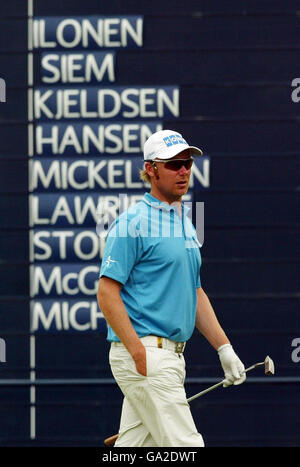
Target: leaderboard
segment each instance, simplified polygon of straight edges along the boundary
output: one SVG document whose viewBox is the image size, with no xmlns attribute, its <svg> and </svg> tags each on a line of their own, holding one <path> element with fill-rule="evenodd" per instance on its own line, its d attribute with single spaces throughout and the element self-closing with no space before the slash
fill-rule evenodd
<svg viewBox="0 0 300 467">
<path fill-rule="evenodd" d="M 153 132 L 163 129 L 165 119 L 169 122 L 180 117 L 180 87 L 175 84 L 156 86 L 118 82 L 118 58 L 124 49 L 140 49 L 140 59 L 136 66 L 142 66 L 144 18 L 140 16 L 90 16 L 52 17 L 33 17 L 29 24 L 30 41 L 34 57 L 32 68 L 35 84 L 28 89 L 28 106 L 31 110 L 29 165 L 30 246 L 31 330 L 32 334 L 68 332 L 93 332 L 106 330 L 105 322 L 96 301 L 99 273 L 108 227 L 121 211 L 140 200 L 149 187 L 139 177 L 139 170 L 143 168 L 143 144 Z M 193 187 L 209 188 L 209 157 L 198 159 L 191 176 L 191 190 L 186 196 L 186 200 L 193 201 Z"/>
</svg>

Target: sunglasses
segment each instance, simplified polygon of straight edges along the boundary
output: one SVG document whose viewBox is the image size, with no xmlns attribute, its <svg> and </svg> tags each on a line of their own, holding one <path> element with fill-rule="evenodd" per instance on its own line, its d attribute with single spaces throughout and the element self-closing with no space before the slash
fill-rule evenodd
<svg viewBox="0 0 300 467">
<path fill-rule="evenodd" d="M 191 168 L 194 161 L 193 157 L 186 159 L 177 159 L 164 161 L 162 160 L 156 160 L 151 163 L 155 166 L 155 162 L 160 162 L 165 164 L 165 168 L 169 170 L 176 171 L 180 170 L 183 165 L 187 171 L 188 170 Z"/>
</svg>

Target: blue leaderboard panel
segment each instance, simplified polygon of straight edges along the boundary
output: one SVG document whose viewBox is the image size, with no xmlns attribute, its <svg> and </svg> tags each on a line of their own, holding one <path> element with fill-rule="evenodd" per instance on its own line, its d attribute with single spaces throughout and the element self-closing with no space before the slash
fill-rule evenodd
<svg viewBox="0 0 300 467">
<path fill-rule="evenodd" d="M 98 307 L 97 303 L 93 300 L 86 297 L 86 289 L 82 299 L 61 299 L 37 298 L 31 301 L 31 331 L 37 334 L 50 333 L 71 333 L 94 332 L 106 334 L 107 327 L 103 316 Z"/>
<path fill-rule="evenodd" d="M 109 123 L 105 122 L 101 123 L 95 121 L 87 123 L 44 123 L 36 125 L 35 132 L 35 152 L 37 156 L 46 155 L 58 156 L 62 155 L 71 156 L 79 154 L 85 155 L 108 154 L 136 154 L 141 153 L 143 144 L 150 135 L 154 132 L 163 128 L 161 122 L 157 123 L 119 123 L 121 122 Z"/>
<path fill-rule="evenodd" d="M 128 16 L 102 16 L 94 15 L 92 16 L 75 16 L 63 17 L 59 16 L 45 17 L 35 17 L 32 21 L 32 33 L 33 47 L 36 49 L 47 49 L 51 50 L 58 49 L 79 49 L 96 50 L 103 48 L 135 48 L 143 46 L 143 16 Z"/>
<path fill-rule="evenodd" d="M 139 192 L 148 189 L 150 185 L 140 179 L 140 171 L 143 167 L 143 163 L 142 158 L 133 156 L 126 158 L 121 155 L 112 157 L 92 157 L 86 158 L 78 157 L 62 158 L 36 157 L 29 161 L 30 173 L 29 187 L 30 191 L 35 193 L 56 192 L 62 193 L 69 192 L 100 192 L 107 195 L 107 189 L 112 195 L 124 192 L 128 193 L 128 197 L 132 196 L 132 192 Z M 194 189 L 202 190 L 210 186 L 210 160 L 209 156 L 203 156 L 194 161 L 192 168 L 190 183 L 190 188 Z M 12 173 L 14 170 L 14 165 L 12 162 L 10 166 Z"/>
<path fill-rule="evenodd" d="M 135 87 L 116 86 L 110 87 L 106 86 L 74 87 L 63 87 L 63 83 L 60 87 L 55 87 L 51 89 L 48 87 L 36 87 L 34 93 L 34 116 L 36 120 L 45 121 L 56 121 L 66 119 L 70 119 L 76 122 L 79 119 L 99 119 L 103 120 L 110 119 L 123 120 L 164 118 L 170 120 L 179 116 L 179 90 L 178 86 L 165 86 L 161 87 L 155 86 L 149 87 L 133 86 Z"/>
</svg>

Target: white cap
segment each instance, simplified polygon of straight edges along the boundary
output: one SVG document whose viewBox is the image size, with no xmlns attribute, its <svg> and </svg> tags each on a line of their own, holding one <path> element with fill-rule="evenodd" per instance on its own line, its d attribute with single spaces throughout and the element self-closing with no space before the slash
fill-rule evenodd
<svg viewBox="0 0 300 467">
<path fill-rule="evenodd" d="M 166 160 L 175 157 L 179 153 L 187 149 L 191 149 L 193 155 L 201 156 L 204 153 L 198 148 L 193 146 L 189 146 L 185 139 L 183 138 L 181 134 L 175 131 L 171 130 L 161 130 L 151 135 L 146 141 L 144 145 L 144 160 L 146 161 L 153 160 L 157 158 L 159 159 Z"/>
</svg>

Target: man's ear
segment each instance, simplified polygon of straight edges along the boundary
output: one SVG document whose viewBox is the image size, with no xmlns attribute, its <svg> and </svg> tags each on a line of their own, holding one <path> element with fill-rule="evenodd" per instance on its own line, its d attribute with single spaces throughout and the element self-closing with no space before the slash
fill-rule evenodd
<svg viewBox="0 0 300 467">
<path fill-rule="evenodd" d="M 150 162 L 146 162 L 145 165 L 145 169 L 147 173 L 149 176 L 150 177 L 154 177 L 155 175 L 156 170 L 157 172 L 157 167 L 151 163 Z"/>
</svg>

